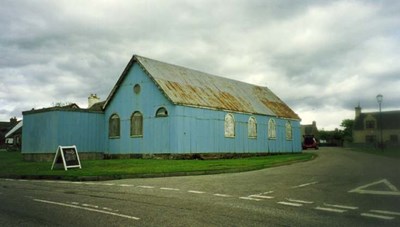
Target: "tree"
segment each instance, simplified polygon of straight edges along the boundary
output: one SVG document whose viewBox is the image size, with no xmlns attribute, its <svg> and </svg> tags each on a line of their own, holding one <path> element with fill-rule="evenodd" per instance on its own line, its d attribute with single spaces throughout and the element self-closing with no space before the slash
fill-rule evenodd
<svg viewBox="0 0 400 227">
<path fill-rule="evenodd" d="M 354 124 L 354 120 L 350 119 L 344 119 L 341 124 L 340 126 L 344 128 L 343 131 L 343 139 L 348 142 L 352 142 L 353 140 L 352 133 Z"/>
</svg>

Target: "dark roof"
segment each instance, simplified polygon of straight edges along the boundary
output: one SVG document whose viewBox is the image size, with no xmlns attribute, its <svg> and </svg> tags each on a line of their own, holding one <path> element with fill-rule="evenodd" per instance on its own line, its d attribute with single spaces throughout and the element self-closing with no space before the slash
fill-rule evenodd
<svg viewBox="0 0 400 227">
<path fill-rule="evenodd" d="M 400 111 L 385 111 L 381 113 L 382 115 L 382 129 L 400 129 Z M 369 113 L 361 113 L 355 120 L 354 125 L 354 129 L 357 130 L 364 130 L 364 120 L 365 120 L 367 116 L 371 116 L 376 120 L 377 124 L 377 128 L 381 129 L 380 113 L 378 112 L 371 112 Z"/>
<path fill-rule="evenodd" d="M 88 109 L 92 111 L 103 111 L 103 108 L 102 108 L 105 103 L 105 101 L 100 101 L 102 102 L 98 102 L 94 104 L 89 108 Z"/>
<path fill-rule="evenodd" d="M 216 76 L 195 70 L 134 55 L 126 67 L 104 104 L 103 109 L 105 109 L 129 72 L 134 63 L 138 63 L 143 70 L 154 82 L 167 99 L 174 104 L 178 105 L 229 111 L 256 114 L 275 116 L 292 119 L 300 119 L 298 115 L 291 109 L 268 88 L 254 85 L 234 80 Z"/>
<path fill-rule="evenodd" d="M 61 111 L 59 110 L 66 111 L 85 112 L 100 112 L 103 110 L 100 108 L 96 108 L 99 106 L 95 105 L 99 103 L 94 104 L 92 107 L 95 106 L 94 108 L 84 109 L 79 107 L 77 104 L 73 103 L 65 106 L 57 106 L 39 109 L 33 109 L 28 111 L 24 111 L 23 114 L 29 114 L 42 112 L 55 111 Z"/>
</svg>

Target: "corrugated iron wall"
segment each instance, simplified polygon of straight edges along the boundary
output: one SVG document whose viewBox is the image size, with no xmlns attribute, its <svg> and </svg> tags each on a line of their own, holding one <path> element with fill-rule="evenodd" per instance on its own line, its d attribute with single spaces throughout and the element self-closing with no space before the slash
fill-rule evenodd
<svg viewBox="0 0 400 227">
<path fill-rule="evenodd" d="M 50 111 L 24 114 L 23 119 L 24 120 L 22 146 L 22 153 L 54 153 L 59 145 L 76 145 L 78 149 L 78 152 L 104 152 L 105 148 L 105 141 L 103 136 L 104 122 L 104 114 L 100 113 L 73 111 L 66 111 L 58 110 L 56 111 Z"/>
<path fill-rule="evenodd" d="M 245 114 L 241 113 L 233 113 L 236 124 L 235 138 L 225 138 L 224 133 L 224 117 L 229 112 L 194 107 L 173 105 L 156 85 L 142 70 L 138 65 L 134 64 L 124 81 L 120 85 L 115 95 L 105 111 L 106 136 L 108 141 L 107 154 L 125 154 L 134 153 L 138 154 L 157 153 L 202 153 L 225 152 L 245 153 L 250 152 L 301 152 L 300 129 L 300 123 L 296 120 L 291 120 L 293 132 L 293 140 L 286 140 L 285 125 L 288 120 L 279 118 L 275 118 L 277 125 L 277 139 L 267 139 L 267 124 L 271 116 Z M 130 118 L 134 111 L 140 111 L 143 115 L 143 137 L 130 137 Z M 121 120 L 121 134 L 119 138 L 108 138 L 108 120 L 113 113 L 118 114 Z M 249 138 L 247 125 L 250 116 L 255 116 L 257 123 L 257 138 Z M 169 117 L 156 118 L 155 113 L 159 107 L 166 107 L 169 113 Z M 139 83 L 141 90 L 139 94 L 135 94 L 133 90 L 134 85 Z"/>
</svg>

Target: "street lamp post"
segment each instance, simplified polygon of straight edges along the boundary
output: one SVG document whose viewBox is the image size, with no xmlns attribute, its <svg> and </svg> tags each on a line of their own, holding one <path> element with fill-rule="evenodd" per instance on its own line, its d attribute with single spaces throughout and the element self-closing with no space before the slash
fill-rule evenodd
<svg viewBox="0 0 400 227">
<path fill-rule="evenodd" d="M 380 120 L 379 118 L 380 134 L 380 142 L 379 146 L 380 146 L 382 153 L 384 149 L 383 138 L 383 128 L 382 115 L 381 106 L 383 99 L 383 95 L 379 94 L 376 97 L 379 107 L 379 116 Z"/>
</svg>

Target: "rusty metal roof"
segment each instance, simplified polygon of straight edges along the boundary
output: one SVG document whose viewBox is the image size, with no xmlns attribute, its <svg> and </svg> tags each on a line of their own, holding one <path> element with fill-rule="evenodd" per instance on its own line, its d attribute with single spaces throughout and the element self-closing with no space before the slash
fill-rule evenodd
<svg viewBox="0 0 400 227">
<path fill-rule="evenodd" d="M 124 78 L 133 64 L 137 62 L 148 75 L 171 102 L 177 105 L 189 106 L 247 113 L 275 116 L 293 119 L 299 119 L 298 115 L 292 110 L 269 89 L 266 87 L 262 87 L 205 73 L 195 70 L 135 55 L 134 55 L 104 105 L 104 108 L 110 100 Z"/>
</svg>

